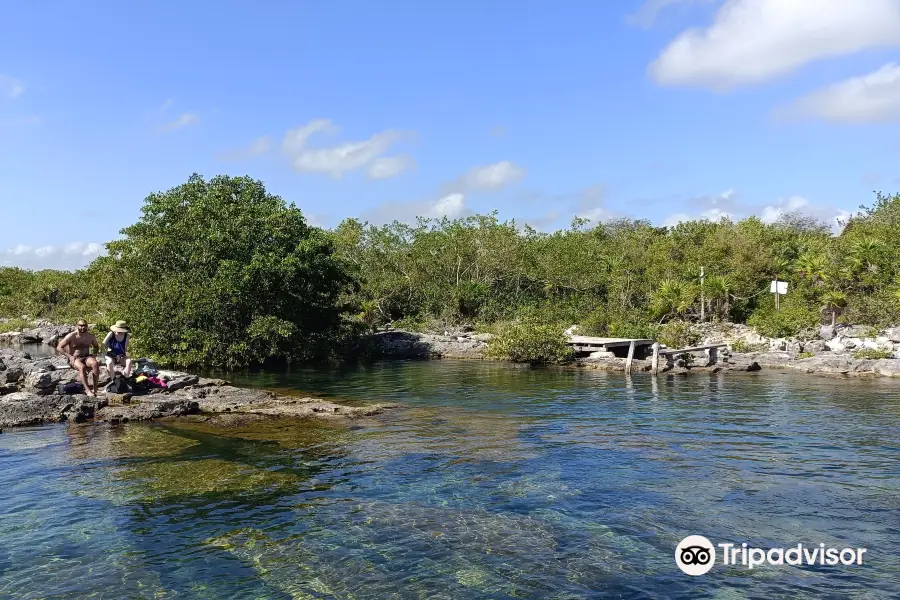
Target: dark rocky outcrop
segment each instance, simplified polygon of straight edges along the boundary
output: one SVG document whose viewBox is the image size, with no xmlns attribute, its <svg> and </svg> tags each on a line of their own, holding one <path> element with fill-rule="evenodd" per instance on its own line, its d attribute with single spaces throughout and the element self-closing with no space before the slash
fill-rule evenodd
<svg viewBox="0 0 900 600">
<path fill-rule="evenodd" d="M 488 334 L 477 334 L 470 332 L 462 332 L 455 334 L 438 335 L 397 330 L 390 330 L 374 334 L 374 348 L 377 355 L 386 358 L 414 359 L 437 358 L 457 358 L 480 359 L 484 357 L 484 353 L 492 336 Z"/>
<path fill-rule="evenodd" d="M 47 323 L 41 323 L 35 327 L 21 331 L 0 334 L 0 340 L 10 344 L 38 344 L 55 345 L 64 337 L 75 329 L 74 325 L 59 325 Z"/>
<path fill-rule="evenodd" d="M 77 380 L 75 371 L 56 359 L 33 360 L 28 353 L 9 349 L 1 349 L 0 357 L 0 381 L 13 380 L 0 386 L 0 428 L 66 421 L 77 422 L 92 420 L 99 422 L 120 423 L 204 413 L 250 414 L 283 417 L 350 418 L 374 414 L 398 405 L 382 404 L 359 407 L 350 407 L 319 399 L 279 395 L 268 391 L 235 387 L 220 379 L 206 379 L 192 374 L 170 371 L 160 371 L 160 377 L 167 381 L 168 387 L 154 389 L 146 393 L 106 394 L 102 392 L 99 398 L 82 395 L 61 395 L 57 393 L 59 383 Z M 106 382 L 105 368 L 101 368 L 101 382 Z"/>
</svg>

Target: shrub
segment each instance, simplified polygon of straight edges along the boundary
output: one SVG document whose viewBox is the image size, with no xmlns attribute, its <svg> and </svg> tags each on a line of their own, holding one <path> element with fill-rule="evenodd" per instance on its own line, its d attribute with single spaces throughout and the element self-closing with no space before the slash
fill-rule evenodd
<svg viewBox="0 0 900 600">
<path fill-rule="evenodd" d="M 851 296 L 844 314 L 838 321 L 850 324 L 864 324 L 880 328 L 889 326 L 900 321 L 900 309 L 896 298 L 886 290 L 880 290 L 873 293 L 862 294 Z"/>
<path fill-rule="evenodd" d="M 103 287 L 127 290 L 118 311 L 130 321 L 135 332 L 135 351 L 175 366 L 211 366 L 240 367 L 274 360 L 287 361 L 322 358 L 333 350 L 341 335 L 342 316 L 348 308 L 339 300 L 352 290 L 354 282 L 335 253 L 331 239 L 318 229 L 309 226 L 300 210 L 267 192 L 261 182 L 246 178 L 219 176 L 208 182 L 194 174 L 185 185 L 146 197 L 139 222 L 121 231 L 124 237 L 108 244 L 109 255 L 98 259 L 93 266 Z"/>
<path fill-rule="evenodd" d="M 749 345 L 743 340 L 738 340 L 731 344 L 731 351 L 738 353 L 745 353 L 749 351 Z"/>
<path fill-rule="evenodd" d="M 701 340 L 701 336 L 694 329 L 690 323 L 682 321 L 672 321 L 667 323 L 660 329 L 658 339 L 660 343 L 664 344 L 670 348 L 678 349 L 697 345 Z"/>
<path fill-rule="evenodd" d="M 810 352 L 802 352 L 798 354 L 798 359 L 803 359 L 815 357 L 813 356 L 815 355 Z"/>
<path fill-rule="evenodd" d="M 554 325 L 540 324 L 536 322 L 523 320 L 517 322 L 497 325 L 496 336 L 491 341 L 485 355 L 490 358 L 535 364 L 562 363 L 571 361 L 574 357 L 574 353 L 571 347 L 567 345 L 564 331 L 561 327 Z"/>
<path fill-rule="evenodd" d="M 743 353 L 760 352 L 764 351 L 768 348 L 768 344 L 750 344 L 743 340 L 737 340 L 731 344 L 731 350 L 736 353 Z"/>
<path fill-rule="evenodd" d="M 756 310 L 748 320 L 747 324 L 755 329 L 762 335 L 775 338 L 796 336 L 803 330 L 818 326 L 821 318 L 816 310 L 799 302 L 785 301 L 780 310 L 776 311 L 771 303 L 767 303 Z"/>
<path fill-rule="evenodd" d="M 872 359 L 874 360 L 891 358 L 892 352 L 885 350 L 866 348 L 857 351 L 853 353 L 853 358 L 858 359 Z"/>
<path fill-rule="evenodd" d="M 14 318 L 3 321 L 0 321 L 0 333 L 19 331 L 32 327 L 32 323 L 24 319 Z"/>
</svg>

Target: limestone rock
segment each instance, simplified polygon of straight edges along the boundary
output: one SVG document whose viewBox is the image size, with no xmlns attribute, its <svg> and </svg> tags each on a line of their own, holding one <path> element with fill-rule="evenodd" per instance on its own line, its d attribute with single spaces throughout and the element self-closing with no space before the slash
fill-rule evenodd
<svg viewBox="0 0 900 600">
<path fill-rule="evenodd" d="M 20 379 L 24 378 L 25 374 L 24 370 L 18 366 L 13 368 L 9 368 L 2 372 L 0 372 L 0 383 L 12 384 L 16 384 Z"/>
<path fill-rule="evenodd" d="M 24 391 L 38 395 L 49 395 L 57 393 L 59 384 L 77 381 L 77 375 L 75 371 L 70 369 L 64 370 L 38 371 L 30 373 L 26 376 L 23 388 Z"/>
<path fill-rule="evenodd" d="M 821 340 L 813 340 L 803 344 L 803 352 L 808 352 L 814 354 L 818 354 L 823 352 L 830 351 L 825 341 Z"/>
<path fill-rule="evenodd" d="M 889 341 L 893 343 L 900 343 L 900 327 L 886 329 L 883 333 L 885 338 Z"/>
<path fill-rule="evenodd" d="M 126 393 L 120 394 L 108 393 L 105 395 L 105 399 L 108 403 L 108 405 L 121 405 L 130 403 L 133 397 L 133 393 Z"/>
<path fill-rule="evenodd" d="M 167 390 L 171 392 L 177 391 L 186 387 L 192 386 L 199 383 L 200 379 L 198 376 L 180 372 L 168 371 L 159 371 L 159 377 L 165 381 L 167 386 Z"/>
<path fill-rule="evenodd" d="M 826 325 L 819 328 L 819 336 L 821 340 L 828 341 L 832 340 L 836 336 L 835 328 L 830 325 Z"/>
<path fill-rule="evenodd" d="M 844 352 L 846 349 L 840 338 L 834 338 L 834 339 L 827 341 L 826 344 L 830 351 L 835 352 Z"/>
<path fill-rule="evenodd" d="M 858 325 L 843 326 L 839 331 L 839 335 L 846 338 L 860 338 L 867 337 L 872 328 L 868 326 Z"/>
<path fill-rule="evenodd" d="M 93 416 L 96 405 L 94 400 L 85 396 L 67 396 L 51 395 L 41 396 L 25 392 L 17 392 L 0 397 L 0 427 L 20 426 L 71 420 L 79 422 L 89 419 Z"/>
</svg>

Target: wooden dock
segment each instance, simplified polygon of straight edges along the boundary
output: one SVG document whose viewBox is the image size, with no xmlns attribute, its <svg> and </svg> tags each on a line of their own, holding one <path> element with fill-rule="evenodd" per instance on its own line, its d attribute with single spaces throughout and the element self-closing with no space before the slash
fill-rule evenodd
<svg viewBox="0 0 900 600">
<path fill-rule="evenodd" d="M 649 339 L 609 338 L 570 335 L 567 343 L 577 353 L 608 352 L 619 358 L 626 358 L 625 373 L 631 373 L 632 362 L 637 351 L 645 358 L 649 353 L 652 357 L 651 373 L 658 373 L 660 355 L 664 357 L 671 363 L 675 356 L 702 351 L 706 353 L 709 365 L 717 362 L 717 352 L 719 348 L 726 347 L 726 343 L 717 343 L 679 349 L 669 349 L 659 344 L 656 340 Z"/>
<path fill-rule="evenodd" d="M 604 338 L 600 337 L 580 336 L 574 335 L 570 336 L 568 344 L 577 352 L 593 352 L 598 351 L 615 352 L 614 349 L 623 348 L 627 348 L 633 344 L 637 347 L 652 345 L 655 341 L 651 339 Z"/>
</svg>

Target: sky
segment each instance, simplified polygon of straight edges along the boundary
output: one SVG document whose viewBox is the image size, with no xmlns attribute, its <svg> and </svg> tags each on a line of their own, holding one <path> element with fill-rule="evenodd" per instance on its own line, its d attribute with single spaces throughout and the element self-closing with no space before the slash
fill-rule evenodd
<svg viewBox="0 0 900 600">
<path fill-rule="evenodd" d="M 0 0 L 0 265 L 72 269 L 86 265 L 139 216 L 144 197 L 182 184 L 192 175 L 249 175 L 264 182 L 268 191 L 298 205 L 312 224 L 331 228 L 350 216 L 375 224 L 426 217 L 460 217 L 491 212 L 544 231 L 568 227 L 575 215 L 596 222 L 628 216 L 670 226 L 684 219 L 759 216 L 769 222 L 793 210 L 833 223 L 874 201 L 874 191 L 900 192 L 900 0 L 530 0 L 382 1 L 150 2 Z"/>
</svg>

